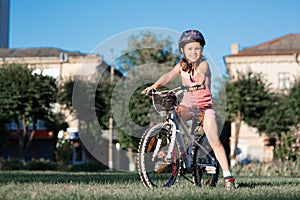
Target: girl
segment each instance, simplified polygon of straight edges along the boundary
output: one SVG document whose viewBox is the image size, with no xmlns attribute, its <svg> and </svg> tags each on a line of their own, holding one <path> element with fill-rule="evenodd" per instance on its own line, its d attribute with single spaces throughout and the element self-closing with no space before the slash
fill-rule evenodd
<svg viewBox="0 0 300 200">
<path fill-rule="evenodd" d="M 229 169 L 228 161 L 225 152 L 224 148 L 219 139 L 215 113 L 212 107 L 213 104 L 210 89 L 211 75 L 208 63 L 203 58 L 202 54 L 205 43 L 205 40 L 201 32 L 197 30 L 190 30 L 183 32 L 179 39 L 179 50 L 184 56 L 178 64 L 170 71 L 164 74 L 151 86 L 143 90 L 142 94 L 165 85 L 179 75 L 181 74 L 182 84 L 192 86 L 192 91 L 185 92 L 181 103 L 177 108 L 182 119 L 187 120 L 191 118 L 190 114 L 190 110 L 199 110 L 203 111 L 203 128 L 209 141 L 222 168 L 224 177 L 225 189 L 229 190 L 234 188 L 234 179 Z"/>
</svg>

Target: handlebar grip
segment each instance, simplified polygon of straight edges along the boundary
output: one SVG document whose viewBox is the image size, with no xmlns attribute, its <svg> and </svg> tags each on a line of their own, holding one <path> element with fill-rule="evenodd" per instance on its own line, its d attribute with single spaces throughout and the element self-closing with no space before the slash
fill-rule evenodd
<svg viewBox="0 0 300 200">
<path fill-rule="evenodd" d="M 156 93 L 156 89 L 151 89 L 148 93 L 148 95 L 154 95 Z"/>
<path fill-rule="evenodd" d="M 190 87 L 187 85 L 182 85 L 181 88 L 181 90 L 188 91 Z"/>
<path fill-rule="evenodd" d="M 142 94 L 146 95 L 150 95 L 151 96 L 155 94 L 156 93 L 156 89 L 152 89 L 147 92 L 143 92 Z"/>
</svg>

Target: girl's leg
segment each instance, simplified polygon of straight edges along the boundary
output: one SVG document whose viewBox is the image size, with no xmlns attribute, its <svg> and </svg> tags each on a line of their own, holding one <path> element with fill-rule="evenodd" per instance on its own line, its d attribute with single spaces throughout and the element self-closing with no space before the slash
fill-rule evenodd
<svg viewBox="0 0 300 200">
<path fill-rule="evenodd" d="M 194 116 L 191 115 L 190 111 L 187 107 L 180 105 L 178 106 L 177 107 L 177 111 L 183 121 L 186 121 L 194 117 Z"/>
<path fill-rule="evenodd" d="M 219 139 L 218 132 L 218 130 L 216 120 L 214 117 L 208 116 L 210 117 L 204 116 L 203 125 L 204 132 L 205 132 L 209 142 L 211 146 L 212 147 L 217 159 L 219 162 L 221 166 L 223 171 L 228 171 L 229 169 L 229 167 L 227 157 L 223 146 Z"/>
<path fill-rule="evenodd" d="M 222 168 L 223 172 L 225 187 L 225 189 L 228 190 L 234 189 L 235 185 L 234 184 L 234 179 L 229 169 L 229 166 L 226 154 L 223 146 L 219 139 L 218 132 L 218 130 L 216 120 L 214 115 L 214 111 L 211 109 L 207 110 L 206 111 L 204 117 L 203 124 L 203 128 L 207 138 L 211 146 L 212 147 L 217 159 L 219 162 Z"/>
</svg>

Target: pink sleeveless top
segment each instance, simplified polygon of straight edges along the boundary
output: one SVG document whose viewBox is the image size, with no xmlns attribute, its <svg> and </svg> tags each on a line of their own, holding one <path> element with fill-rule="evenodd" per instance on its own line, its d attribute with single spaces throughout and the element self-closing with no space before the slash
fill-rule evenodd
<svg viewBox="0 0 300 200">
<path fill-rule="evenodd" d="M 202 89 L 191 92 L 184 92 L 183 98 L 181 102 L 181 105 L 188 107 L 207 108 L 211 108 L 213 103 L 211 93 L 208 86 L 209 79 L 206 75 L 205 80 L 205 89 Z M 182 82 L 183 85 L 187 85 L 191 86 L 196 84 L 196 83 L 191 81 L 190 78 L 190 74 L 181 70 L 181 74 Z M 197 81 L 200 76 L 200 74 L 196 72 L 192 78 Z"/>
</svg>

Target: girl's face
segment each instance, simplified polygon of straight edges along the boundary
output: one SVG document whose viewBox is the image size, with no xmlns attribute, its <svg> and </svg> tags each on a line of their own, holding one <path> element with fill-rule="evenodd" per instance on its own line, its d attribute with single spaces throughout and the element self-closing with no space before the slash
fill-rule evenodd
<svg viewBox="0 0 300 200">
<path fill-rule="evenodd" d="M 195 62 L 199 60 L 201 57 L 201 53 L 202 55 L 203 48 L 200 44 L 199 42 L 192 42 L 188 43 L 184 46 L 183 51 L 184 54 L 186 58 L 187 59 L 191 62 Z"/>
</svg>

